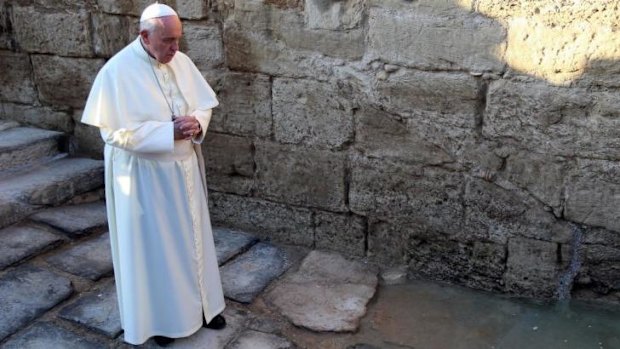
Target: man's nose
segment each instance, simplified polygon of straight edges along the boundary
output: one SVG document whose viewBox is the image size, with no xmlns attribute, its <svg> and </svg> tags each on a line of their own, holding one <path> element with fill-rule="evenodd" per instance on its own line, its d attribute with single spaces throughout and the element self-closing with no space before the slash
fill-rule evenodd
<svg viewBox="0 0 620 349">
<path fill-rule="evenodd" d="M 178 51 L 179 49 L 179 43 L 175 41 L 172 45 L 171 48 L 174 51 Z"/>
</svg>

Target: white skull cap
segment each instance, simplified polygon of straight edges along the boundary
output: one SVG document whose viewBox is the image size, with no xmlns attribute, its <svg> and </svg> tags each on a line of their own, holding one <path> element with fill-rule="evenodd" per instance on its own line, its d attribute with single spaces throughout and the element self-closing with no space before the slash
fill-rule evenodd
<svg viewBox="0 0 620 349">
<path fill-rule="evenodd" d="M 141 22 L 149 19 L 162 17 L 169 16 L 178 16 L 176 12 L 169 6 L 164 4 L 155 3 L 148 6 L 143 12 L 140 19 Z"/>
</svg>

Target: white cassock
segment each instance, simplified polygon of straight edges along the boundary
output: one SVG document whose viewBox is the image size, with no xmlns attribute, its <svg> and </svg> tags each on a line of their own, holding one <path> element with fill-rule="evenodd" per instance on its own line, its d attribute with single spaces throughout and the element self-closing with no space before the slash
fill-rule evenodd
<svg viewBox="0 0 620 349">
<path fill-rule="evenodd" d="M 81 122 L 99 127 L 104 140 L 105 180 L 107 211 L 115 276 L 122 325 L 127 343 L 140 344 L 155 335 L 177 338 L 191 335 L 203 325 L 203 313 L 208 322 L 223 310 L 225 305 L 209 217 L 204 162 L 200 148 L 211 117 L 211 109 L 218 105 L 214 92 L 188 57 L 178 51 L 170 63 L 162 64 L 149 57 L 138 38 L 108 61 L 98 74 L 90 93 Z M 194 115 L 200 123 L 203 133 L 192 140 L 174 141 L 171 107 L 176 115 Z"/>
</svg>

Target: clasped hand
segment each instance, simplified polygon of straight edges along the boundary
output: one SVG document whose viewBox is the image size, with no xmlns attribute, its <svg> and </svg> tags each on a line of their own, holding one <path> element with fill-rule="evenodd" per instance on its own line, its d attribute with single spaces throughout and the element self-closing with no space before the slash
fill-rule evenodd
<svg viewBox="0 0 620 349">
<path fill-rule="evenodd" d="M 190 139 L 198 135 L 201 131 L 200 124 L 194 116 L 178 116 L 173 119 L 174 125 L 174 139 L 177 140 L 186 139 Z"/>
</svg>

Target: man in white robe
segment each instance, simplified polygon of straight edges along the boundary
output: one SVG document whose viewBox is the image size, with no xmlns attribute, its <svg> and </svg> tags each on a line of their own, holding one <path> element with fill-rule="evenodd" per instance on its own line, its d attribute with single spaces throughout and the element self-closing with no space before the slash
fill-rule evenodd
<svg viewBox="0 0 620 349">
<path fill-rule="evenodd" d="M 125 341 L 131 344 L 141 344 L 153 336 L 158 343 L 166 344 L 174 338 L 189 336 L 203 326 L 218 329 L 226 326 L 221 314 L 225 306 L 208 210 L 204 162 L 200 147 L 211 117 L 211 109 L 218 105 L 214 92 L 188 57 L 177 50 L 182 33 L 181 23 L 175 11 L 165 5 L 155 4 L 147 7 L 141 18 L 139 37 L 109 60 L 96 77 L 83 113 L 82 122 L 99 128 L 104 142 L 106 203 L 118 300 Z"/>
</svg>

